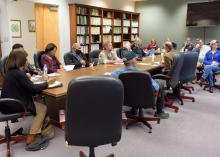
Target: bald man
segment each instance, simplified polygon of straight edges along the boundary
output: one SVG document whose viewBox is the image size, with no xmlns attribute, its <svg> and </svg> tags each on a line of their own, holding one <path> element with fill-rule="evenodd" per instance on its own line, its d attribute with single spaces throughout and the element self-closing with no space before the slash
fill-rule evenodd
<svg viewBox="0 0 220 157">
<path fill-rule="evenodd" d="M 81 50 L 81 47 L 79 43 L 75 43 L 72 45 L 72 49 L 70 53 L 69 51 L 66 55 L 65 53 L 64 60 L 66 65 L 75 65 L 74 69 L 81 68 L 81 67 L 85 67 L 86 63 L 86 58 L 84 54 Z"/>
</svg>

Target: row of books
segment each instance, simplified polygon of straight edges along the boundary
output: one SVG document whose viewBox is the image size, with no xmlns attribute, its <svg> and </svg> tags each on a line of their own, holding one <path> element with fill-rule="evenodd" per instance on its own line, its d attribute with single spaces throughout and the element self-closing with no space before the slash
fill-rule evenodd
<svg viewBox="0 0 220 157">
<path fill-rule="evenodd" d="M 87 25 L 88 23 L 87 24 L 88 20 L 87 22 L 87 16 L 77 16 L 77 24 L 83 25 Z"/>
<path fill-rule="evenodd" d="M 77 34 L 89 34 L 89 27 L 87 26 L 77 26 Z"/>
<path fill-rule="evenodd" d="M 95 50 L 100 49 L 100 45 L 98 44 L 91 44 L 91 51 Z"/>
<path fill-rule="evenodd" d="M 112 33 L 112 27 L 110 26 L 103 26 L 103 33 L 106 34 Z"/>
<path fill-rule="evenodd" d="M 101 18 L 99 17 L 91 17 L 90 19 L 91 25 L 101 25 Z"/>
<path fill-rule="evenodd" d="M 77 7 L 76 11 L 78 15 L 79 14 L 88 15 L 88 9 L 87 8 Z"/>
<path fill-rule="evenodd" d="M 129 32 L 129 28 L 128 27 L 124 27 L 123 29 L 123 33 L 126 34 L 130 33 Z"/>
<path fill-rule="evenodd" d="M 121 26 L 121 20 L 119 19 L 114 19 L 114 26 Z"/>
<path fill-rule="evenodd" d="M 136 34 L 138 33 L 138 28 L 132 28 L 131 31 L 131 33 Z"/>
<path fill-rule="evenodd" d="M 100 16 L 99 11 L 98 9 L 91 9 L 90 11 L 90 15 L 95 16 Z"/>
<path fill-rule="evenodd" d="M 132 27 L 138 27 L 138 25 L 139 25 L 137 20 L 133 21 L 132 22 Z"/>
<path fill-rule="evenodd" d="M 110 41 L 112 41 L 112 35 L 103 35 L 103 42 Z"/>
<path fill-rule="evenodd" d="M 120 34 L 121 32 L 121 27 L 114 27 L 114 33 Z"/>
<path fill-rule="evenodd" d="M 135 41 L 134 40 L 138 35 L 136 33 L 135 35 L 131 35 L 131 41 Z"/>
<path fill-rule="evenodd" d="M 103 18 L 103 25 L 110 25 L 111 27 L 112 23 L 112 20 L 110 19 Z"/>
<path fill-rule="evenodd" d="M 77 43 L 84 44 L 89 44 L 89 36 L 77 36 Z"/>
<path fill-rule="evenodd" d="M 121 42 L 121 36 L 119 35 L 115 35 L 114 38 L 114 42 Z"/>
<path fill-rule="evenodd" d="M 81 49 L 84 54 L 90 53 L 89 52 L 89 50 L 88 45 L 84 45 L 86 46 L 81 46 Z"/>
<path fill-rule="evenodd" d="M 91 27 L 91 34 L 100 34 L 100 27 Z"/>
<path fill-rule="evenodd" d="M 123 25 L 127 27 L 130 27 L 130 20 L 123 20 Z"/>
</svg>

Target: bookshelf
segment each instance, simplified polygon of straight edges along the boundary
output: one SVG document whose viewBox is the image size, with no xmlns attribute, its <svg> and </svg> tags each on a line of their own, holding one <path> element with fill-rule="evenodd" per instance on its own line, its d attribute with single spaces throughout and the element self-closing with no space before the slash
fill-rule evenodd
<svg viewBox="0 0 220 157">
<path fill-rule="evenodd" d="M 70 18 L 70 37 L 71 45 L 76 42 L 80 43 L 85 53 L 89 53 L 91 51 L 95 49 L 102 49 L 102 43 L 106 41 L 112 41 L 114 48 L 118 48 L 122 46 L 123 41 L 128 41 L 132 42 L 137 35 L 139 36 L 139 30 L 140 32 L 139 24 L 140 26 L 139 18 L 140 14 L 138 13 L 124 11 L 104 8 L 97 7 L 79 4 L 69 4 Z"/>
</svg>

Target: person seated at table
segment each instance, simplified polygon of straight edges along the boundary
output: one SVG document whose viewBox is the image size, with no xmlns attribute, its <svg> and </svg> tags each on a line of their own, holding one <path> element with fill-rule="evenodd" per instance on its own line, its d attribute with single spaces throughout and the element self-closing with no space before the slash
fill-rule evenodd
<svg viewBox="0 0 220 157">
<path fill-rule="evenodd" d="M 33 75 L 40 75 L 43 73 L 41 71 L 37 71 L 27 60 L 26 66 L 27 65 L 24 70 L 25 70 L 25 71 L 29 77 Z M 12 51 L 21 51 L 25 52 L 28 57 L 28 54 L 25 50 L 23 45 L 18 43 L 14 44 L 12 47 Z"/>
<path fill-rule="evenodd" d="M 118 57 L 115 51 L 113 51 L 113 47 L 111 42 L 110 41 L 106 41 L 103 45 L 103 49 L 99 55 L 98 63 L 101 64 L 110 64 L 119 63 L 123 61 L 119 58 Z"/>
<path fill-rule="evenodd" d="M 166 119 L 169 118 L 169 114 L 164 112 L 163 110 L 164 106 L 165 99 L 164 96 L 164 85 L 163 87 L 162 83 L 158 84 L 159 83 L 152 79 L 152 86 L 155 92 L 159 92 L 159 95 L 161 95 L 157 98 L 156 107 L 155 117 L 158 117 L 162 119 Z M 118 79 L 120 74 L 126 71 L 139 71 L 136 67 L 137 62 L 136 58 L 136 54 L 133 52 L 129 52 L 131 53 L 126 53 L 126 54 L 123 59 L 124 63 L 124 67 L 113 72 L 110 74 L 114 77 Z M 132 111 L 136 110 L 133 107 Z"/>
<path fill-rule="evenodd" d="M 213 75 L 214 73 L 220 71 L 220 51 L 217 50 L 218 46 L 218 44 L 217 40 L 212 40 L 210 43 L 211 50 L 206 53 L 203 64 L 204 64 L 204 72 L 202 76 L 200 82 L 201 87 L 205 81 L 206 80 L 208 81 L 209 85 L 209 92 L 212 93 L 213 93 L 213 88 L 214 84 Z"/>
<path fill-rule="evenodd" d="M 187 37 L 185 41 L 181 50 L 180 49 L 181 52 L 192 51 L 194 47 L 194 44 L 191 43 L 191 38 L 189 37 Z"/>
<path fill-rule="evenodd" d="M 142 40 L 138 37 L 136 37 L 132 46 L 132 50 L 137 56 L 137 58 L 142 58 L 149 55 L 147 53 L 146 54 L 142 46 Z"/>
<path fill-rule="evenodd" d="M 52 73 L 60 71 L 64 70 L 63 69 L 63 67 L 56 57 L 55 54 L 57 50 L 57 46 L 55 44 L 51 43 L 47 45 L 44 52 L 41 57 L 41 63 L 43 66 L 46 65 L 48 69 L 48 73 Z"/>
<path fill-rule="evenodd" d="M 169 74 L 169 73 L 171 69 L 175 54 L 177 53 L 175 52 L 177 51 L 173 50 L 172 43 L 170 42 L 166 42 L 164 45 L 164 62 L 162 62 L 162 64 L 164 67 L 162 71 L 167 74 Z"/>
<path fill-rule="evenodd" d="M 39 138 L 47 111 L 47 107 L 45 105 L 38 102 L 34 102 L 33 99 L 33 95 L 39 93 L 43 90 L 47 88 L 49 84 L 53 83 L 56 79 L 49 78 L 46 82 L 39 84 L 33 84 L 32 82 L 25 73 L 24 70 L 26 66 L 27 58 L 26 59 L 27 55 L 23 52 L 25 51 L 16 50 L 11 52 L 8 58 L 7 65 L 8 72 L 7 73 L 5 77 L 2 89 L 2 98 L 12 98 L 20 100 L 25 106 L 27 110 L 27 112 L 29 112 L 34 115 L 34 116 L 29 133 L 27 137 L 26 144 L 30 144 L 37 138 Z M 0 108 L 2 112 L 6 114 L 13 113 L 23 112 L 23 110 L 20 106 L 16 106 L 14 105 L 13 107 L 9 108 L 1 104 Z"/>
<path fill-rule="evenodd" d="M 177 44 L 176 43 L 172 41 L 170 37 L 168 37 L 166 38 L 164 43 L 169 42 L 171 42 L 174 50 L 177 50 Z"/>
<path fill-rule="evenodd" d="M 151 50 L 158 51 L 159 49 L 159 45 L 158 47 L 157 42 L 153 37 L 150 42 L 150 44 L 148 44 L 146 48 L 149 52 Z"/>
<path fill-rule="evenodd" d="M 198 64 L 196 65 L 201 66 L 202 66 L 205 56 L 208 51 L 210 51 L 210 46 L 206 45 L 204 45 L 202 40 L 200 39 L 201 40 L 197 41 L 197 44 L 196 44 L 194 49 L 192 50 L 199 53 L 199 55 Z"/>
<path fill-rule="evenodd" d="M 131 48 L 131 43 L 128 41 L 123 41 L 123 47 L 119 49 L 119 54 L 120 58 L 123 58 L 125 54 L 131 52 L 132 51 Z"/>
<path fill-rule="evenodd" d="M 79 43 L 75 43 L 72 45 L 72 49 L 70 53 L 69 51 L 65 56 L 64 61 L 65 59 L 65 64 L 68 65 L 75 65 L 74 69 L 81 68 L 81 67 L 85 67 L 86 63 L 86 57 L 82 51 L 81 52 L 81 47 Z"/>
</svg>

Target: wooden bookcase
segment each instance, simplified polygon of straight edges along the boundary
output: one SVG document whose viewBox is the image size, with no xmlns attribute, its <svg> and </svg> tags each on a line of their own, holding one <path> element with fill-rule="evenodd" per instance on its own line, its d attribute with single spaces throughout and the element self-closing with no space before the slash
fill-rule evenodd
<svg viewBox="0 0 220 157">
<path fill-rule="evenodd" d="M 135 36 L 139 36 L 140 26 L 139 18 L 140 14 L 138 13 L 124 11 L 104 8 L 97 7 L 79 4 L 69 4 L 70 18 L 70 37 L 71 45 L 76 42 L 80 43 L 84 52 L 86 53 L 92 50 L 97 49 L 102 49 L 102 43 L 108 40 L 112 41 L 114 48 L 118 48 L 122 46 L 123 41 L 130 41 L 130 42 L 134 40 Z"/>
</svg>

